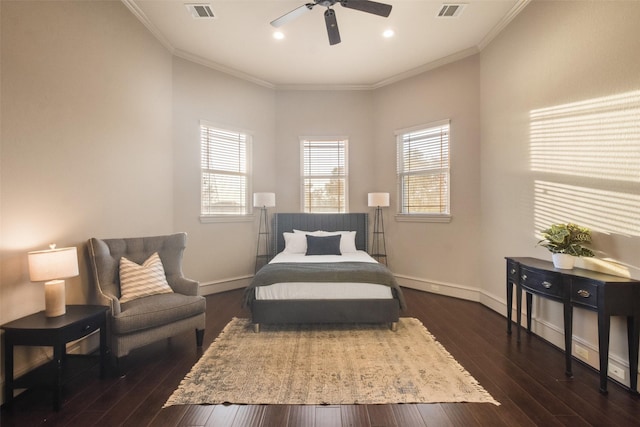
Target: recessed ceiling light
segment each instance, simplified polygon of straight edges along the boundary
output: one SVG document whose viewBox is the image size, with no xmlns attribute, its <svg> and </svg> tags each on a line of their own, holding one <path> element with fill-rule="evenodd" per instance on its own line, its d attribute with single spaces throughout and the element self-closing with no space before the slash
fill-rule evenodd
<svg viewBox="0 0 640 427">
<path fill-rule="evenodd" d="M 285 34 L 279 31 L 275 31 L 273 34 L 273 38 L 278 39 L 276 40 L 281 40 L 285 38 Z"/>
<path fill-rule="evenodd" d="M 394 36 L 395 34 L 394 30 L 390 29 L 388 29 L 383 32 L 383 37 L 388 38 L 390 38 Z"/>
</svg>

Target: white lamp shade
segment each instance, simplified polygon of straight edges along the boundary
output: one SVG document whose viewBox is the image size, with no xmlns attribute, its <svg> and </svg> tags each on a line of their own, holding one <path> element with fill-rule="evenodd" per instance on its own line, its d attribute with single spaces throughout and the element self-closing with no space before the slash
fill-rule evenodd
<svg viewBox="0 0 640 427">
<path fill-rule="evenodd" d="M 368 193 L 368 207 L 389 207 L 389 193 Z"/>
<path fill-rule="evenodd" d="M 28 257 L 30 280 L 34 282 L 68 278 L 76 276 L 79 274 L 78 268 L 77 247 L 63 248 L 29 252 Z"/>
<path fill-rule="evenodd" d="M 253 203 L 254 207 L 272 207 L 276 206 L 275 193 L 262 192 L 258 193 L 253 193 Z"/>
</svg>

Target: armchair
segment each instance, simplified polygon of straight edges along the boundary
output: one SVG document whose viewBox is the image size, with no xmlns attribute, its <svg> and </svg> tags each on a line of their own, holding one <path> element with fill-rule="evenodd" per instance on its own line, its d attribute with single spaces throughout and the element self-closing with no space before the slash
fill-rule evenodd
<svg viewBox="0 0 640 427">
<path fill-rule="evenodd" d="M 100 303 L 111 308 L 107 327 L 109 347 L 112 354 L 118 359 L 129 354 L 130 350 L 158 340 L 174 336 L 189 329 L 195 330 L 197 347 L 202 347 L 205 324 L 206 299 L 198 294 L 198 282 L 185 278 L 182 272 L 182 263 L 183 253 L 186 246 L 186 232 L 171 235 L 135 238 L 103 239 L 91 238 L 88 242 L 88 248 L 90 267 Z M 120 258 L 124 257 L 140 265 L 155 252 L 159 253 L 167 280 L 173 292 L 153 295 L 120 303 L 121 293 L 119 271 Z"/>
</svg>

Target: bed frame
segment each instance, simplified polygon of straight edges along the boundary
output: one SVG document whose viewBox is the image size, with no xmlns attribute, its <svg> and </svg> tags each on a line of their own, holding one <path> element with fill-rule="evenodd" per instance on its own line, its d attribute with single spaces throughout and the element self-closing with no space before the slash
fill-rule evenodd
<svg viewBox="0 0 640 427">
<path fill-rule="evenodd" d="M 397 299 L 385 299 L 339 300 L 254 300 L 251 305 L 252 319 L 254 330 L 258 332 L 261 324 L 322 323 L 388 323 L 394 331 L 399 318 L 400 304 Z M 277 254 L 284 249 L 284 241 L 283 232 L 291 232 L 295 229 L 309 231 L 321 230 L 328 231 L 356 231 L 356 249 L 367 251 L 368 235 L 368 213 L 327 214 L 277 213 L 273 217 L 274 248 Z"/>
</svg>

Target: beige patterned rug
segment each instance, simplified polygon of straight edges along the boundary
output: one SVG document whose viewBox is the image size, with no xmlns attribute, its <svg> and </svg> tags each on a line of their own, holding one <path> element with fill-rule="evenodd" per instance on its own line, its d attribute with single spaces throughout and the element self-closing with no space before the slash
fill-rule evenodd
<svg viewBox="0 0 640 427">
<path fill-rule="evenodd" d="M 182 381 L 164 406 L 187 404 L 373 404 L 459 402 L 486 402 L 500 405 L 434 338 L 418 319 L 401 317 L 396 333 L 381 325 L 328 325 L 262 326 L 260 333 L 254 333 L 248 319 L 233 319 Z"/>
</svg>

